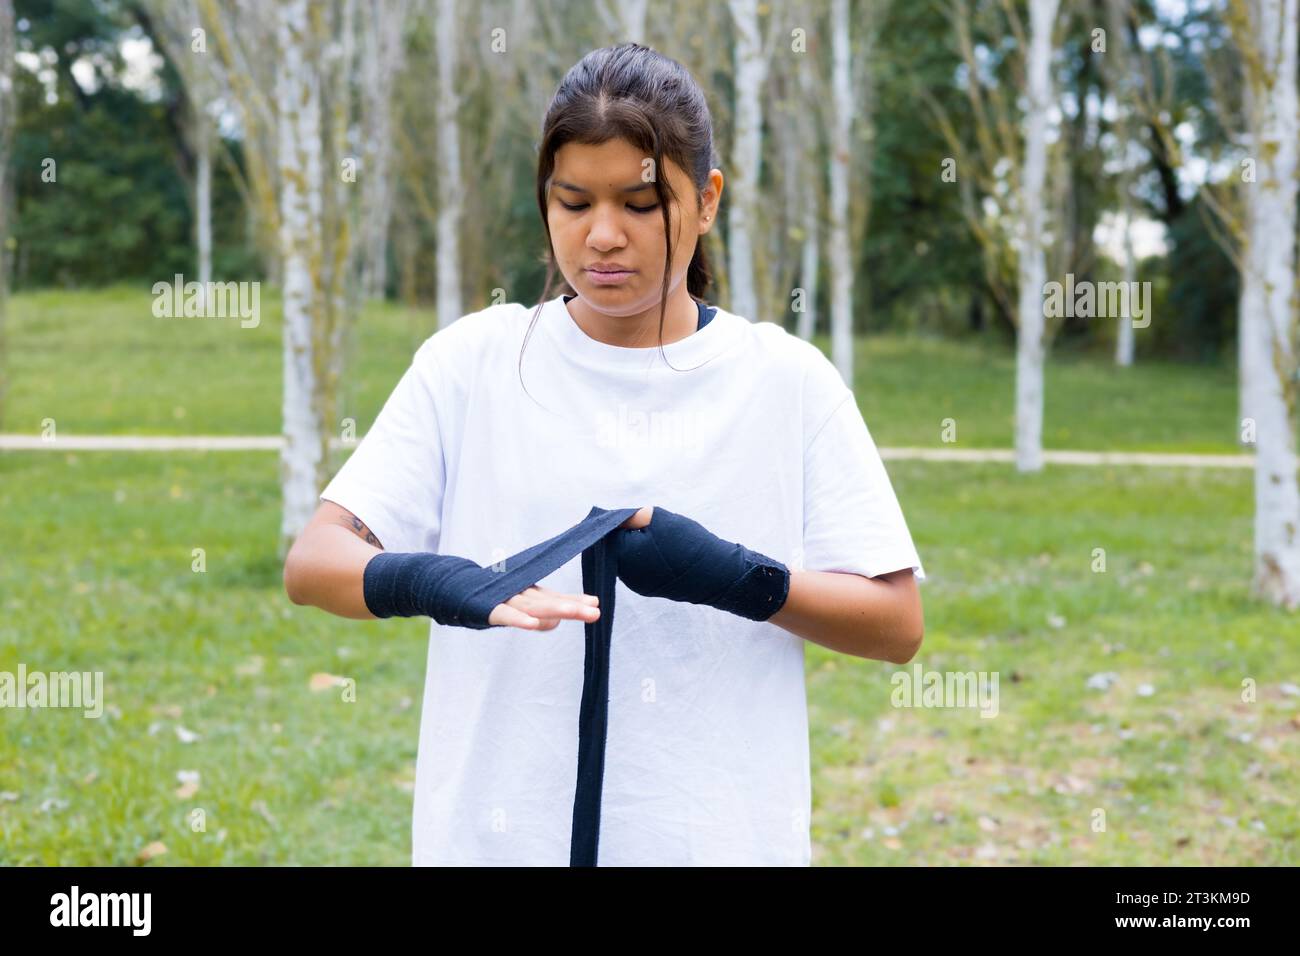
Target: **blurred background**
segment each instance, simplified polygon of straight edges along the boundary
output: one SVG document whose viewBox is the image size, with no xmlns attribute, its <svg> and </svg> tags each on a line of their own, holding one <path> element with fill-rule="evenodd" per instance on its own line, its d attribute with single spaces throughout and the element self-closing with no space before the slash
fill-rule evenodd
<svg viewBox="0 0 1300 956">
<path fill-rule="evenodd" d="M 352 622 L 288 603 L 281 584 L 283 552 L 425 338 L 463 315 L 503 301 L 535 303 L 547 293 L 535 169 L 543 114 L 561 76 L 590 49 L 636 39 L 684 63 L 707 93 L 724 187 L 720 224 L 706 238 L 717 281 L 707 300 L 814 341 L 853 386 L 925 563 L 926 642 L 906 669 L 806 646 L 812 742 L 814 864 L 1296 864 L 1300 818 L 1300 495 L 1298 491 L 1297 0 L 637 0 L 0 0 L 0 864 L 406 864 L 428 621 Z M 898 685 L 966 674 L 997 696 L 996 711 L 897 698 Z M 100 711 L 32 702 L 32 672 L 101 675 Z"/>
</svg>

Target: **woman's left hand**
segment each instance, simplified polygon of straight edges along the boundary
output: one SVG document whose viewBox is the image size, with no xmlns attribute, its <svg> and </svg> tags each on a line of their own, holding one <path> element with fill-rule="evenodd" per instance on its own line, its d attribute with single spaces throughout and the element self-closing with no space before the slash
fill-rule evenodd
<svg viewBox="0 0 1300 956">
<path fill-rule="evenodd" d="M 694 520 L 662 508 L 644 507 L 622 524 L 617 539 L 618 576 L 628 588 L 641 595 L 712 606 L 749 619 L 763 621 L 780 610 L 788 594 L 790 572 L 785 564 L 733 542 L 720 539 Z"/>
</svg>

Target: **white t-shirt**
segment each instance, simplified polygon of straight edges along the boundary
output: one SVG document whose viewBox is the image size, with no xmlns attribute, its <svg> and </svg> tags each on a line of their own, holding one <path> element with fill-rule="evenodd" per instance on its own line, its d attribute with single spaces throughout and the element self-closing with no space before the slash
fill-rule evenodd
<svg viewBox="0 0 1300 956">
<path fill-rule="evenodd" d="M 769 322 L 754 323 L 720 308 L 705 328 L 664 347 L 670 369 L 656 347 L 633 349 L 604 344 L 583 333 L 558 295 L 544 304 L 523 353 L 521 388 L 518 359 L 536 306 L 503 303 L 463 317 L 424 341 L 365 438 L 321 494 L 364 520 L 388 551 L 435 551 L 490 565 L 575 525 L 592 509 L 659 506 L 694 519 L 719 536 L 801 569 L 875 575 L 911 567 L 919 581 L 926 577 L 878 451 L 849 389 L 821 350 Z M 609 710 L 599 841 L 599 865 L 809 865 L 811 792 L 803 639 L 769 622 L 752 621 L 705 606 L 644 597 L 616 582 Z M 553 631 L 459 628 L 431 623 L 414 796 L 414 865 L 569 865 L 585 640 L 583 623 L 563 620 Z M 538 584 L 562 593 L 582 593 L 581 561 L 575 557 Z"/>
</svg>

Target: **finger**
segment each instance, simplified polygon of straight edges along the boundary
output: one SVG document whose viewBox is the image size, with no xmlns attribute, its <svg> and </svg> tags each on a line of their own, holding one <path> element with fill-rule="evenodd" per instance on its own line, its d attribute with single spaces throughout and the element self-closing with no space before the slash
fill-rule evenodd
<svg viewBox="0 0 1300 956">
<path fill-rule="evenodd" d="M 542 624 L 541 619 L 509 605 L 503 603 L 496 606 L 489 615 L 489 624 L 535 630 L 540 629 Z"/>
<path fill-rule="evenodd" d="M 641 508 L 624 522 L 619 526 L 634 529 L 643 527 L 649 524 L 651 520 L 653 511 L 653 506 L 647 506 Z"/>
<path fill-rule="evenodd" d="M 599 607 L 593 604 L 573 600 L 533 596 L 526 592 L 511 598 L 507 605 L 538 619 L 573 619 L 585 621 L 593 621 L 599 618 Z"/>
<path fill-rule="evenodd" d="M 562 600 L 566 600 L 599 606 L 599 599 L 598 595 L 582 594 L 572 594 L 553 591 L 552 590 L 535 586 L 522 593 L 538 597 L 542 596 Z"/>
</svg>

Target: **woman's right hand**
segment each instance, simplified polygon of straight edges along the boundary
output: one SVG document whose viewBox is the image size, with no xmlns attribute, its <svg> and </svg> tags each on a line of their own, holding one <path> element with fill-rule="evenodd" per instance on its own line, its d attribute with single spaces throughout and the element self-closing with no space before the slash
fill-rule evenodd
<svg viewBox="0 0 1300 956">
<path fill-rule="evenodd" d="M 532 630 L 550 630 L 555 628 L 561 619 L 575 619 L 590 623 L 600 617 L 598 596 L 564 594 L 534 585 L 504 603 L 496 605 L 489 616 L 489 624 L 517 627 Z M 643 527 L 650 522 L 654 508 L 647 505 L 619 526 L 633 529 Z"/>
<path fill-rule="evenodd" d="M 489 616 L 489 624 L 514 627 L 530 630 L 550 630 L 555 628 L 560 620 L 573 619 L 589 622 L 597 620 L 600 614 L 598 596 L 582 594 L 575 595 L 557 592 L 534 585 L 504 602 L 495 606 Z"/>
</svg>

